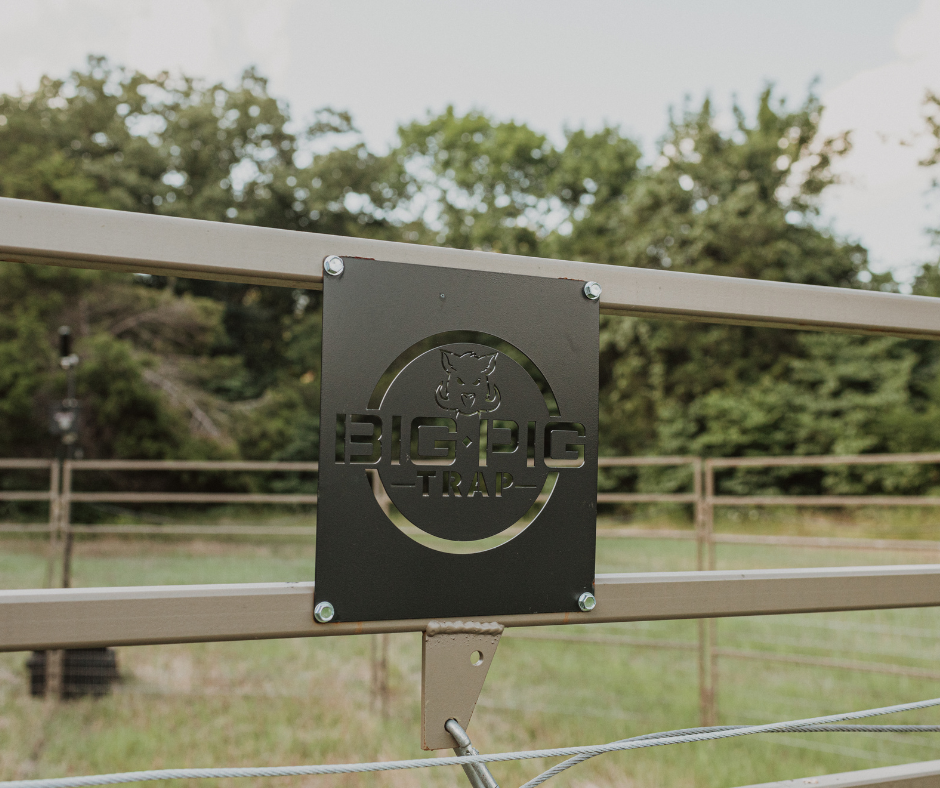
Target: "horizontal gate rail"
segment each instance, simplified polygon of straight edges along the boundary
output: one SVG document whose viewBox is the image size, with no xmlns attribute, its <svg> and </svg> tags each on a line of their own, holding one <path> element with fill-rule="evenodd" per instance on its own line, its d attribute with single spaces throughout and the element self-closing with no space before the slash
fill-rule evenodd
<svg viewBox="0 0 940 788">
<path fill-rule="evenodd" d="M 302 494 L 246 493 L 152 493 L 130 492 L 74 492 L 69 494 L 69 500 L 73 502 L 155 503 L 243 503 L 317 504 L 317 496 Z"/>
<path fill-rule="evenodd" d="M 319 624 L 313 620 L 313 583 L 244 584 L 0 591 L 0 651 L 343 635 L 425 631 L 428 620 L 385 621 Z M 596 607 L 592 612 L 498 616 L 493 619 L 508 627 L 687 619 L 940 606 L 940 565 L 808 569 L 646 573 L 598 575 L 595 582 Z"/>
<path fill-rule="evenodd" d="M 814 495 L 804 496 L 782 495 L 761 495 L 745 496 L 729 495 L 727 496 L 709 496 L 708 501 L 714 505 L 733 506 L 737 505 L 827 507 L 858 506 L 940 506 L 940 496 L 888 496 L 866 495 Z"/>
<path fill-rule="evenodd" d="M 817 455 L 774 457 L 713 458 L 704 460 L 705 486 L 705 502 L 708 508 L 708 517 L 712 519 L 711 506 L 789 506 L 812 507 L 873 506 L 891 507 L 904 506 L 940 506 L 940 496 L 906 495 L 858 495 L 836 494 L 794 495 L 781 494 L 765 495 L 716 495 L 715 490 L 715 471 L 719 469 L 743 468 L 851 466 L 859 465 L 934 464 L 940 464 L 940 453 L 902 454 L 834 455 Z"/>
<path fill-rule="evenodd" d="M 177 471 L 223 472 L 318 472 L 319 463 L 315 462 L 217 461 L 113 460 L 70 460 L 65 463 L 63 470 L 66 481 L 64 496 L 67 504 L 78 502 L 136 503 L 245 504 L 317 504 L 317 494 L 171 492 L 73 491 L 74 474 L 87 471 L 109 471 L 113 472 L 154 471 L 168 472 Z M 70 533 L 93 532 L 104 532 L 99 525 L 84 530 L 69 524 Z M 126 532 L 143 533 L 139 530 Z"/>
<path fill-rule="evenodd" d="M 940 760 L 915 763 L 806 778 L 794 779 L 748 786 L 745 788 L 863 788 L 936 788 L 940 783 Z"/>
<path fill-rule="evenodd" d="M 936 339 L 940 337 L 940 312 L 935 298 L 596 264 L 319 234 L 0 198 L 0 260 L 90 268 L 314 289 L 322 287 L 322 261 L 328 254 L 438 267 L 596 281 L 602 285 L 601 312 L 608 314 Z"/>
<path fill-rule="evenodd" d="M 940 463 L 940 453 L 923 452 L 923 453 L 861 454 L 851 455 L 820 455 L 774 456 L 728 458 L 712 458 L 705 461 L 713 468 L 746 467 L 814 466 L 843 465 L 914 464 Z"/>
<path fill-rule="evenodd" d="M 69 518 L 71 503 L 96 503 L 268 504 L 317 505 L 317 494 L 87 491 L 73 491 L 74 474 L 87 471 L 125 472 L 142 471 L 261 472 L 295 472 L 318 473 L 318 462 L 126 460 L 69 460 L 64 463 L 63 520 L 59 526 L 0 524 L 0 533 L 25 533 L 63 528 L 70 535 L 94 534 L 147 535 L 169 534 L 184 535 L 310 535 L 316 533 L 312 526 L 289 527 L 237 525 L 215 526 L 178 525 L 152 526 L 72 525 Z M 701 502 L 701 458 L 686 456 L 658 456 L 654 457 L 602 457 L 597 461 L 600 468 L 690 465 L 692 472 L 692 491 L 684 493 L 598 493 L 598 503 L 643 503 L 664 502 L 694 504 Z M 0 492 L 0 500 L 49 500 L 57 496 L 54 485 L 50 491 Z M 0 460 L 0 468 L 51 468 L 58 474 L 58 466 L 50 460 Z M 385 511 L 390 511 L 391 502 L 374 470 L 369 468 L 375 493 Z M 538 501 L 544 503 L 548 496 L 539 496 Z M 696 538 L 691 533 L 680 538 Z"/>
<path fill-rule="evenodd" d="M 107 470 L 130 471 L 138 470 L 177 471 L 187 470 L 198 471 L 261 471 L 280 472 L 287 471 L 314 472 L 318 471 L 319 462 L 243 461 L 188 461 L 166 460 L 122 460 L 73 460 L 69 462 L 76 471 L 89 470 Z"/>
<path fill-rule="evenodd" d="M 7 470 L 45 470 L 49 475 L 49 485 L 47 490 L 0 490 L 0 501 L 52 501 L 57 497 L 58 484 L 58 464 L 55 460 L 37 459 L 0 459 L 0 471 Z"/>
</svg>

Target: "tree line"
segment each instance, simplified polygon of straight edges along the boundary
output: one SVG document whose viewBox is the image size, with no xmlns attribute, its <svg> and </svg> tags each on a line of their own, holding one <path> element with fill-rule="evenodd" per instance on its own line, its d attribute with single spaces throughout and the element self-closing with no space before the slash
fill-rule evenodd
<svg viewBox="0 0 940 788">
<path fill-rule="evenodd" d="M 567 130 L 560 145 L 524 124 L 451 108 L 404 125 L 387 154 L 368 149 L 347 112 L 325 107 L 301 125 L 252 68 L 232 87 L 164 73 L 152 77 L 90 57 L 86 68 L 61 79 L 44 77 L 35 90 L 0 96 L 0 196 L 270 227 L 669 270 L 885 291 L 899 289 L 891 275 L 872 272 L 864 246 L 835 235 L 819 221 L 819 196 L 836 181 L 832 164 L 851 149 L 851 134 L 821 140 L 818 130 L 824 108 L 814 93 L 794 107 L 767 86 L 750 112 L 737 105 L 731 130 L 718 123 L 711 101 L 685 105 L 671 117 L 651 163 L 618 127 Z M 56 358 L 55 330 L 68 323 L 77 337 L 79 397 L 82 403 L 80 449 L 86 457 L 308 460 L 318 458 L 320 300 L 314 291 L 0 263 L 0 456 L 54 456 L 57 440 L 48 432 L 48 410 L 66 385 Z M 926 451 L 940 448 L 940 348 L 931 342 L 605 316 L 601 325 L 601 450 L 603 454 L 732 456 Z M 940 475 L 930 469 L 894 468 L 743 471 L 724 479 L 725 489 L 755 492 L 925 492 L 940 484 Z M 688 481 L 664 469 L 648 469 L 636 477 L 638 488 L 677 489 Z M 925 263 L 913 286 L 917 294 L 940 296 L 939 264 Z M 938 151 L 924 166 L 934 166 L 940 156 L 940 125 L 932 124 Z"/>
</svg>

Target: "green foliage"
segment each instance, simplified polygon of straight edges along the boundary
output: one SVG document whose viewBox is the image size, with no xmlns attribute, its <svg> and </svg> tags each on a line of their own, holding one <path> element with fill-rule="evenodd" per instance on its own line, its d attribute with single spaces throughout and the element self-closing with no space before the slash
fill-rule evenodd
<svg viewBox="0 0 940 788">
<path fill-rule="evenodd" d="M 82 403 L 80 449 L 89 457 L 163 457 L 218 456 L 222 449 L 203 429 L 191 430 L 184 402 L 168 400 L 161 393 L 172 386 L 165 370 L 177 359 L 206 352 L 219 329 L 221 311 L 216 303 L 142 288 L 125 276 L 102 272 L 46 268 L 0 263 L 0 392 L 1 451 L 7 456 L 53 455 L 56 440 L 47 431 L 50 406 L 64 395 L 65 373 L 58 369 L 55 332 L 62 323 L 71 323 L 77 330 L 76 352 L 81 356 L 77 379 L 77 394 Z"/>
<path fill-rule="evenodd" d="M 380 157 L 361 144 L 348 114 L 324 108 L 303 128 L 252 69 L 233 87 L 164 74 L 146 76 L 92 57 L 87 69 L 60 80 L 44 78 L 35 92 L 0 97 L 0 195 L 290 229 L 374 237 L 693 273 L 889 291 L 897 288 L 890 276 L 871 273 L 865 248 L 836 238 L 818 223 L 818 198 L 835 179 L 831 163 L 851 146 L 849 137 L 819 138 L 820 102 L 813 94 L 793 109 L 766 88 L 752 116 L 735 106 L 733 129 L 719 127 L 709 100 L 672 118 L 651 165 L 642 164 L 640 148 L 616 128 L 567 131 L 561 146 L 521 123 L 496 120 L 477 110 L 461 116 L 452 109 L 402 126 L 397 147 Z M 318 293 L 281 288 L 4 265 L 0 269 L 0 448 L 5 455 L 50 454 L 55 444 L 46 431 L 47 406 L 62 393 L 64 375 L 54 364 L 55 327 L 69 322 L 77 331 L 84 427 L 81 447 L 88 456 L 239 456 L 256 459 L 316 459 L 318 450 L 320 315 Z M 940 439 L 940 358 L 932 343 L 810 334 L 771 329 L 604 317 L 601 328 L 601 437 L 603 453 L 732 455 L 933 450 Z M 724 485 L 809 491 L 924 490 L 939 482 L 926 472 L 789 471 L 724 477 Z M 681 487 L 689 480 L 655 468 L 635 476 L 639 487 Z M 938 265 L 924 267 L 914 286 L 920 294 L 940 296 Z"/>
<path fill-rule="evenodd" d="M 63 80 L 43 78 L 36 92 L 0 97 L 0 196 L 331 233 L 386 235 L 395 231 L 370 209 L 385 163 L 359 144 L 314 156 L 313 148 L 330 135 L 344 138 L 354 130 L 348 114 L 323 109 L 304 130 L 295 134 L 286 105 L 269 95 L 266 80 L 250 69 L 233 88 L 164 73 L 153 77 L 116 68 L 101 58 L 90 58 L 88 68 Z M 135 283 L 123 278 L 7 266 L 0 273 L 6 280 L 26 277 L 20 289 L 3 288 L 19 313 L 19 296 L 29 293 L 42 307 L 32 331 L 3 327 L 12 338 L 0 345 L 0 354 L 15 360 L 4 366 L 3 451 L 11 454 L 50 453 L 55 442 L 47 435 L 45 411 L 61 378 L 52 355 L 54 332 L 60 323 L 71 323 L 80 339 L 81 379 L 110 392 L 85 407 L 82 449 L 90 456 L 163 456 L 241 450 L 239 440 L 249 440 L 248 454 L 257 455 L 254 433 L 267 429 L 250 421 L 268 416 L 266 392 L 305 385 L 295 380 L 319 364 L 319 358 L 300 360 L 291 338 L 297 328 L 315 319 L 318 301 L 314 293 L 236 284 L 146 277 Z M 279 412 L 275 422 L 300 425 L 315 440 L 292 453 L 316 454 L 317 413 L 306 397 L 292 398 Z M 92 373 L 96 358 L 99 353 L 124 376 L 120 381 Z M 104 331 L 128 345 L 123 356 L 112 343 L 88 341 Z M 172 425 L 188 413 L 190 426 L 200 441 L 186 443 L 186 419 Z M 260 398 L 262 406 L 235 408 L 235 404 Z M 124 419 L 108 423 L 97 421 L 97 412 Z M 135 414 L 151 426 L 130 426 Z M 4 323 L 13 321 L 12 313 L 4 312 Z M 72 287 L 77 277 L 88 286 Z M 82 309 L 96 314 L 89 322 Z M 144 404 L 144 390 L 154 399 Z"/>
<path fill-rule="evenodd" d="M 848 146 L 845 140 L 816 140 L 820 106 L 812 96 L 796 111 L 774 100 L 769 89 L 762 94 L 753 123 L 736 108 L 737 126 L 730 134 L 717 130 L 709 103 L 675 121 L 660 146 L 660 157 L 608 220 L 621 243 L 608 249 L 607 262 L 648 268 L 832 286 L 893 286 L 888 277 L 870 277 L 865 249 L 838 240 L 813 226 L 814 198 L 834 179 L 829 168 L 833 156 Z M 799 437 L 789 402 L 796 396 L 810 400 L 819 393 L 796 372 L 802 362 L 811 363 L 820 348 L 815 337 L 772 329 L 616 318 L 603 320 L 601 342 L 602 373 L 601 388 L 603 449 L 609 454 L 703 453 L 708 456 L 831 451 L 825 440 L 808 441 Z M 650 484 L 663 484 L 663 472 L 649 471 Z M 886 351 L 874 349 L 876 365 Z"/>
<path fill-rule="evenodd" d="M 546 137 L 514 122 L 498 122 L 477 111 L 459 118 L 451 107 L 441 115 L 400 128 L 400 145 L 390 156 L 383 212 L 406 220 L 405 237 L 449 246 L 527 255 L 546 254 L 545 243 L 553 232 L 571 232 L 571 220 L 583 220 L 587 214 L 581 206 L 600 200 L 611 203 L 620 198 L 638 171 L 640 151 L 633 141 L 622 137 L 617 129 L 606 128 L 593 135 L 580 131 L 568 133 L 565 148 L 557 150 Z"/>
</svg>

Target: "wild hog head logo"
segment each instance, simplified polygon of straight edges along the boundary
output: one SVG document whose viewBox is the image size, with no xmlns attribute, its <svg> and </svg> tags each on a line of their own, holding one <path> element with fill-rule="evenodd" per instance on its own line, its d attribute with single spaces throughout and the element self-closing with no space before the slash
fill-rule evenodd
<svg viewBox="0 0 940 788">
<path fill-rule="evenodd" d="M 495 410 L 500 403 L 500 393 L 498 387 L 489 380 L 489 376 L 494 372 L 498 352 L 482 356 L 470 351 L 459 355 L 453 351 L 442 350 L 441 362 L 448 376 L 437 388 L 435 396 L 439 407 L 464 415 L 472 415 Z"/>
</svg>

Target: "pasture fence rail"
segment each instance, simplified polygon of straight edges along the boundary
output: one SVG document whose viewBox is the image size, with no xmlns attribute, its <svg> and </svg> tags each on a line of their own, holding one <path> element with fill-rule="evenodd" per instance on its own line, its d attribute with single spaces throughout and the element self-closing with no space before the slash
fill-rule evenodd
<svg viewBox="0 0 940 788">
<path fill-rule="evenodd" d="M 940 311 L 935 298 L 850 288 L 837 288 L 534 257 L 343 236 L 0 198 L 0 260 L 320 290 L 325 277 L 338 272 L 326 262 L 358 258 L 395 263 L 410 278 L 424 269 L 432 274 L 508 274 L 588 284 L 603 315 L 940 340 Z M 430 619 L 318 622 L 313 617 L 313 583 L 284 582 L 84 589 L 56 588 L 0 591 L 0 651 L 16 651 L 294 637 L 322 637 L 428 631 Z M 934 565 L 600 574 L 594 575 L 595 606 L 589 611 L 499 615 L 493 623 L 507 628 L 926 607 L 940 607 L 940 563 Z M 714 508 L 736 503 L 708 494 L 708 476 L 714 469 L 696 458 L 698 494 L 692 501 L 700 569 L 715 565 Z M 60 565 L 65 570 L 77 531 L 68 508 L 87 492 L 72 493 L 72 477 L 60 479 L 58 499 L 50 492 L 50 533 Z M 714 705 L 717 645 L 714 627 L 700 625 L 700 652 L 708 664 L 699 665 L 704 679 L 712 682 L 702 701 Z M 773 501 L 787 505 L 830 506 L 820 498 Z M 618 749 L 661 745 L 666 739 L 613 744 Z M 861 505 L 906 505 L 896 496 L 891 502 L 863 499 Z M 735 730 L 703 734 L 710 739 L 744 734 Z M 898 785 L 895 773 L 877 778 L 877 784 Z M 482 761 L 500 760 L 500 756 L 473 756 Z M 844 497 L 832 505 L 857 505 Z M 676 735 L 669 743 L 695 738 Z M 937 505 L 924 497 L 918 504 Z"/>
<path fill-rule="evenodd" d="M 238 525 L 74 524 L 70 513 L 74 503 L 138 504 L 230 504 L 317 505 L 317 494 L 282 493 L 75 491 L 75 474 L 83 472 L 282 472 L 317 474 L 318 462 L 110 460 L 64 460 L 2 459 L 0 471 L 43 470 L 48 472 L 47 490 L 0 490 L 0 501 L 40 501 L 49 503 L 48 523 L 27 524 L 15 523 L 0 524 L 0 533 L 49 533 L 49 555 L 46 586 L 71 587 L 73 545 L 77 537 L 96 535 L 133 536 L 243 536 L 314 537 L 316 526 Z M 940 551 L 940 542 L 920 540 L 841 538 L 715 533 L 715 508 L 721 506 L 783 506 L 812 507 L 940 505 L 940 496 L 808 495 L 721 495 L 716 493 L 716 472 L 731 468 L 801 467 L 940 463 L 940 453 L 726 458 L 703 458 L 691 456 L 600 457 L 599 469 L 661 466 L 690 467 L 692 489 L 686 492 L 598 492 L 597 504 L 634 504 L 665 503 L 690 505 L 693 510 L 693 530 L 607 527 L 598 530 L 601 538 L 634 538 L 683 540 L 696 542 L 696 568 L 700 571 L 716 569 L 716 546 L 723 543 L 827 549 Z M 697 642 L 610 636 L 557 635 L 550 633 L 517 633 L 513 637 L 536 640 L 554 640 L 697 652 L 700 716 L 701 725 L 718 724 L 719 659 L 757 660 L 940 680 L 940 671 L 879 663 L 719 647 L 716 618 L 698 620 Z M 388 667 L 389 633 L 374 634 L 370 650 L 372 702 L 383 714 L 387 713 L 389 689 Z M 380 507 L 390 516 L 393 506 L 375 469 L 370 469 L 372 488 Z M 56 687 L 62 653 L 53 651 L 47 667 L 50 691 Z"/>
</svg>

